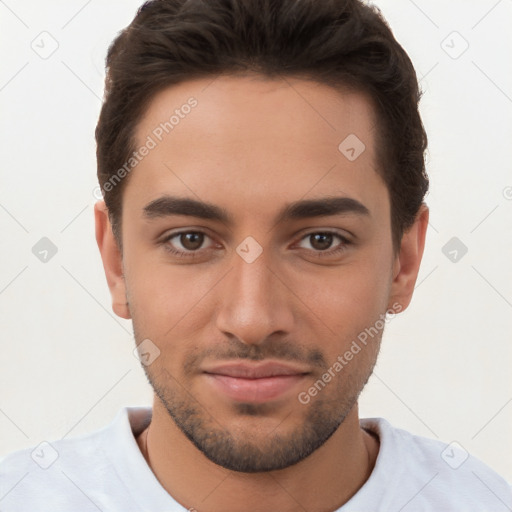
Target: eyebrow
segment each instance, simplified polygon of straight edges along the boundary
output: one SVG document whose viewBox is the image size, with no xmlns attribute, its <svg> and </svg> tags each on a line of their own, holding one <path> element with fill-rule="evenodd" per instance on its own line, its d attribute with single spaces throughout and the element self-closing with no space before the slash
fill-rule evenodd
<svg viewBox="0 0 512 512">
<path fill-rule="evenodd" d="M 297 220 L 318 217 L 350 214 L 365 217 L 371 217 L 369 209 L 356 199 L 342 196 L 343 197 L 327 197 L 318 199 L 300 200 L 286 205 L 277 216 L 276 223 L 281 223 L 290 220 Z M 176 215 L 180 215 L 196 217 L 203 219 L 219 221 L 229 225 L 234 225 L 233 218 L 225 209 L 210 203 L 188 198 L 165 195 L 150 202 L 143 209 L 143 217 L 149 220 Z"/>
</svg>

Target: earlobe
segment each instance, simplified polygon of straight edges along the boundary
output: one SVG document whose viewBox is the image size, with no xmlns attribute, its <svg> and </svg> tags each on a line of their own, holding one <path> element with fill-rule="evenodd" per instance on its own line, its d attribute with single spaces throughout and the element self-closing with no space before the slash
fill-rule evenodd
<svg viewBox="0 0 512 512">
<path fill-rule="evenodd" d="M 423 254 L 429 217 L 429 210 L 426 204 L 423 203 L 417 215 L 414 223 L 403 235 L 399 252 L 393 266 L 393 279 L 391 285 L 391 290 L 388 308 L 398 302 L 401 306 L 401 311 L 405 310 L 411 301 Z"/>
<path fill-rule="evenodd" d="M 94 205 L 95 225 L 95 229 L 96 239 L 101 256 L 106 277 L 112 299 L 112 308 L 115 314 L 122 318 L 127 319 L 131 318 L 127 300 L 125 278 L 123 271 L 122 256 L 114 236 L 109 218 L 107 209 L 104 201 L 100 200 Z"/>
</svg>

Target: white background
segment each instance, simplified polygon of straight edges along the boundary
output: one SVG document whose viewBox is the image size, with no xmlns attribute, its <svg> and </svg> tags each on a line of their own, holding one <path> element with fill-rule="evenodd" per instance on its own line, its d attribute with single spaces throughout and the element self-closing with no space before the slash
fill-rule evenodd
<svg viewBox="0 0 512 512">
<path fill-rule="evenodd" d="M 109 41 L 133 19 L 139 0 L 48 0 L 44 2 L 7 0 L 0 3 L 0 133 L 1 149 L 0 226 L 1 240 L 0 263 L 0 455 L 47 440 L 82 434 L 106 425 L 123 405 L 150 404 L 152 393 L 133 352 L 134 344 L 130 322 L 114 316 L 94 235 L 93 212 L 96 167 L 94 133 L 103 90 L 103 61 Z M 512 349 L 512 148 L 511 0 L 381 0 L 376 2 L 415 64 L 424 92 L 422 113 L 429 137 L 428 169 L 432 188 L 426 200 L 432 212 L 424 258 L 411 307 L 387 325 L 379 364 L 360 400 L 361 416 L 383 416 L 395 425 L 448 443 L 454 440 L 512 481 L 512 380 L 510 376 Z M 31 251 L 40 238 L 47 237 L 59 248 L 57 254 L 44 264 Z M 469 249 L 456 263 L 446 257 L 441 248 L 455 236 Z M 58 49 L 45 60 L 31 48 L 45 37 L 45 48 L 52 48 L 45 30 L 58 42 Z M 466 40 L 470 47 L 459 56 Z"/>
</svg>

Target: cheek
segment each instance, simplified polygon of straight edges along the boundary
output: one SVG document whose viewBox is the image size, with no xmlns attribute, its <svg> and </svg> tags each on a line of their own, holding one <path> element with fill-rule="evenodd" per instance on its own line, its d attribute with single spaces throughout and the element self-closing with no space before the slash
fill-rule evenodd
<svg viewBox="0 0 512 512">
<path fill-rule="evenodd" d="M 165 263 L 161 257 L 135 252 L 131 252 L 125 263 L 126 281 L 131 313 L 136 327 L 140 336 L 147 337 L 158 341 L 162 344 L 177 337 L 181 338 L 188 335 L 194 328 L 190 326 L 190 322 L 201 323 L 201 318 L 208 317 L 204 310 L 208 303 L 206 299 L 210 291 L 218 280 L 217 273 L 213 276 L 193 265 L 173 265 Z"/>
<path fill-rule="evenodd" d="M 320 320 L 318 328 L 334 341 L 332 345 L 333 351 L 337 354 L 358 337 L 360 333 L 372 327 L 386 310 L 390 291 L 388 270 L 383 262 L 368 260 L 367 265 L 362 259 L 332 270 L 319 279 L 303 279 L 302 284 L 303 291 L 300 295 L 307 298 L 305 302 L 313 314 L 308 316 L 312 319 L 316 318 Z"/>
</svg>

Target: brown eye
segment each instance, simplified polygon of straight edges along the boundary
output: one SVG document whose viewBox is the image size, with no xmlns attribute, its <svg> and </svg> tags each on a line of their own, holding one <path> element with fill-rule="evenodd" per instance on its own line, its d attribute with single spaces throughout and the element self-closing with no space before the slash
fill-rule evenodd
<svg viewBox="0 0 512 512">
<path fill-rule="evenodd" d="M 352 244 L 351 241 L 344 236 L 334 231 L 317 231 L 305 235 L 301 240 L 300 247 L 304 249 L 307 249 L 315 255 L 321 257 L 325 257 L 341 255 Z M 338 239 L 338 243 L 334 242 Z"/>
<path fill-rule="evenodd" d="M 165 250 L 174 255 L 183 257 L 188 256 L 193 257 L 202 253 L 209 248 L 204 246 L 208 240 L 212 241 L 208 235 L 199 231 L 181 231 L 167 236 L 162 241 Z"/>
<path fill-rule="evenodd" d="M 191 251 L 195 251 L 201 247 L 204 241 L 204 234 L 197 232 L 188 232 L 186 233 L 181 233 L 179 236 L 179 240 L 184 249 Z"/>
<path fill-rule="evenodd" d="M 329 233 L 315 233 L 309 235 L 311 245 L 314 249 L 322 251 L 330 248 L 332 244 L 333 240 L 333 235 Z"/>
</svg>

